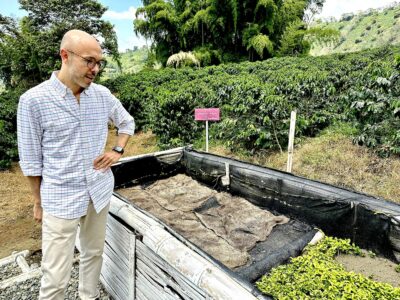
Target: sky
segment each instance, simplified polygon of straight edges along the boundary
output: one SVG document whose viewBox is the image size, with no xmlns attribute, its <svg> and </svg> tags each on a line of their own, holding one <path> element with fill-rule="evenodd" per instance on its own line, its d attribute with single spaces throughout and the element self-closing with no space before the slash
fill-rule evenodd
<svg viewBox="0 0 400 300">
<path fill-rule="evenodd" d="M 140 0 L 98 0 L 108 9 L 102 18 L 113 24 L 117 34 L 118 39 L 119 51 L 123 53 L 127 49 L 131 49 L 135 46 L 141 46 L 146 44 L 146 41 L 141 37 L 137 37 L 133 31 L 133 21 L 135 17 L 135 10 L 143 4 Z M 323 18 L 333 17 L 338 18 L 344 13 L 355 13 L 372 8 L 377 8 L 389 5 L 395 1 L 393 0 L 326 0 L 324 7 L 321 13 L 318 17 Z M 19 17 L 26 15 L 25 11 L 19 9 L 19 5 L 18 0 L 0 0 L 0 14 L 8 16 Z"/>
</svg>

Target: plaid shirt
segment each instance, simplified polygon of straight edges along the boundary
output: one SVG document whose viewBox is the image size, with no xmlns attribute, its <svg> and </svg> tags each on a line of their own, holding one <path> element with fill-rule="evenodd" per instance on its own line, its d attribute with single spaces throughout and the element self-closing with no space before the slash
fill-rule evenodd
<svg viewBox="0 0 400 300">
<path fill-rule="evenodd" d="M 93 83 L 81 93 L 79 105 L 72 91 L 59 81 L 54 71 L 50 79 L 24 93 L 19 100 L 17 119 L 18 146 L 21 168 L 25 176 L 42 176 L 40 191 L 42 207 L 48 213 L 59 218 L 72 219 L 86 215 L 88 205 L 91 198 L 97 213 L 109 203 L 114 185 L 114 178 L 110 169 L 103 171 L 94 169 L 93 165 L 94 159 L 103 153 L 107 138 L 109 119 L 119 128 L 119 133 L 134 134 L 134 120 L 123 107 L 118 99 L 113 96 L 107 88 Z"/>
</svg>

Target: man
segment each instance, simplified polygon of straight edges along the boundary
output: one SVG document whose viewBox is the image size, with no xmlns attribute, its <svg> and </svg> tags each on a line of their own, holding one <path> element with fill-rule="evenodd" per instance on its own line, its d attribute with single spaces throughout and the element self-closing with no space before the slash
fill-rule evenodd
<svg viewBox="0 0 400 300">
<path fill-rule="evenodd" d="M 100 295 L 97 287 L 100 274 L 105 235 L 105 224 L 114 183 L 114 178 L 109 166 L 119 160 L 130 136 L 134 133 L 134 120 L 106 87 L 92 83 L 99 71 L 104 68 L 105 62 L 102 58 L 102 50 L 97 40 L 87 33 L 79 30 L 71 30 L 66 33 L 61 41 L 60 52 L 62 63 L 61 70 L 53 73 L 50 79 L 24 93 L 20 99 L 17 118 L 18 128 L 18 145 L 21 169 L 30 183 L 34 200 L 33 214 L 35 220 L 42 223 L 42 278 L 39 299 L 64 299 L 64 292 L 69 280 L 73 258 L 74 247 L 78 224 L 80 224 L 80 242 L 79 295 L 82 300 L 95 299 Z M 119 136 L 113 151 L 103 153 L 106 142 L 109 119 L 118 127 Z"/>
</svg>

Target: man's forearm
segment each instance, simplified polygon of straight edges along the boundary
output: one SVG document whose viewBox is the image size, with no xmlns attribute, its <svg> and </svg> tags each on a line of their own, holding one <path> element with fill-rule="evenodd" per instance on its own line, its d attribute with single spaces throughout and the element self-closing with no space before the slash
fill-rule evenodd
<svg viewBox="0 0 400 300">
<path fill-rule="evenodd" d="M 28 180 L 30 184 L 31 189 L 35 204 L 41 204 L 40 189 L 41 182 L 42 178 L 41 176 L 27 176 Z"/>
<path fill-rule="evenodd" d="M 126 145 L 130 137 L 130 135 L 122 133 L 119 133 L 118 135 L 117 142 L 117 146 L 119 146 L 123 148 L 125 148 Z"/>
</svg>

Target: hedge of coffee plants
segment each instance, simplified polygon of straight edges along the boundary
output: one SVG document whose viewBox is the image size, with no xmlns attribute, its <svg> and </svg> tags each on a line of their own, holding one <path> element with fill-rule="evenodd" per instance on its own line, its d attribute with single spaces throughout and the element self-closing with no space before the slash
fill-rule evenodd
<svg viewBox="0 0 400 300">
<path fill-rule="evenodd" d="M 210 135 L 213 140 L 218 140 L 234 150 L 256 151 L 262 149 L 273 149 L 284 148 L 287 144 L 290 116 L 291 110 L 297 110 L 296 137 L 314 136 L 321 130 L 335 122 L 352 122 L 359 132 L 353 141 L 373 148 L 383 156 L 400 153 L 400 80 L 398 68 L 400 60 L 398 53 L 400 49 L 392 46 L 379 49 L 350 54 L 339 54 L 321 57 L 309 57 L 297 58 L 291 57 L 275 58 L 260 62 L 249 62 L 208 67 L 199 69 L 179 69 L 145 70 L 137 74 L 125 75 L 104 82 L 121 100 L 124 105 L 135 118 L 138 129 L 150 129 L 157 135 L 161 148 L 167 148 L 192 143 L 204 135 L 204 123 L 194 121 L 194 109 L 202 107 L 221 107 L 221 121 L 210 124 Z M 22 91 L 16 90 L 0 93 L 0 168 L 3 169 L 9 166 L 11 160 L 17 158 L 15 116 L 18 98 Z"/>
<path fill-rule="evenodd" d="M 204 123 L 194 121 L 194 109 L 202 107 L 221 107 L 221 122 L 212 122 L 210 129 L 211 138 L 219 140 L 234 150 L 256 151 L 262 149 L 276 149 L 287 145 L 290 116 L 291 110 L 297 110 L 296 137 L 314 136 L 321 130 L 335 122 L 352 122 L 359 132 L 354 141 L 359 144 L 374 148 L 380 155 L 400 154 L 400 81 L 396 58 L 399 48 L 387 47 L 380 49 L 350 54 L 342 54 L 319 57 L 294 58 L 290 57 L 269 59 L 261 62 L 222 65 L 198 69 L 165 69 L 157 71 L 143 71 L 137 74 L 125 75 L 104 83 L 117 95 L 135 118 L 139 128 L 150 128 L 158 137 L 160 146 L 164 148 L 188 144 L 204 135 Z"/>
</svg>

